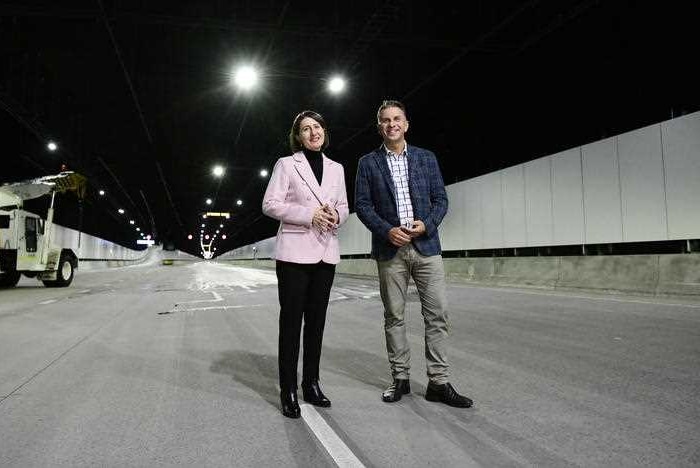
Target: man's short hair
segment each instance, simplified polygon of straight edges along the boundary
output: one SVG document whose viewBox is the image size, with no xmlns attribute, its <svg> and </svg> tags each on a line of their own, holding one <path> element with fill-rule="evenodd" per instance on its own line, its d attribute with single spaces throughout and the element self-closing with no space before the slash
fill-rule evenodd
<svg viewBox="0 0 700 468">
<path fill-rule="evenodd" d="M 401 109 L 408 120 L 407 112 L 405 105 L 401 102 L 397 100 L 384 100 L 380 106 L 377 112 L 377 122 L 380 123 L 380 115 L 383 110 L 390 107 L 395 107 Z"/>
</svg>

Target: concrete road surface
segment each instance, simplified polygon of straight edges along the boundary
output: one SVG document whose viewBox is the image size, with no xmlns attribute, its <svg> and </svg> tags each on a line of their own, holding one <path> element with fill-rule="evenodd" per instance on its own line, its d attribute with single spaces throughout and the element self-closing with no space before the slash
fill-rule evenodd
<svg viewBox="0 0 700 468">
<path fill-rule="evenodd" d="M 0 467 L 116 467 L 217 466 L 254 467 L 294 466 L 441 467 L 700 466 L 700 305 L 696 302 L 450 285 L 451 342 L 449 349 L 453 386 L 476 401 L 474 409 L 455 409 L 423 399 L 426 383 L 420 305 L 414 292 L 407 309 L 413 362 L 412 394 L 392 405 L 381 402 L 380 393 L 390 383 L 382 326 L 382 309 L 375 280 L 336 276 L 324 341 L 321 375 L 324 391 L 334 402 L 330 410 L 304 406 L 302 420 L 289 420 L 279 413 L 276 358 L 278 309 L 275 272 L 201 262 L 183 266 L 147 266 L 79 273 L 70 289 L 49 289 L 24 277 L 16 289 L 0 290 Z"/>
</svg>

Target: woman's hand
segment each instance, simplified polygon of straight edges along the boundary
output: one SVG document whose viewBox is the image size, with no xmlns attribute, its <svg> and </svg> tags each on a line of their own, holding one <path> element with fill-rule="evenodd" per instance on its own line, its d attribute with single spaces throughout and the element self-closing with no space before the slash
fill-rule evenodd
<svg viewBox="0 0 700 468">
<path fill-rule="evenodd" d="M 333 221 L 333 226 L 338 225 L 339 221 L 339 216 L 338 212 L 335 208 L 331 208 L 327 203 L 323 207 L 326 212 L 332 217 Z"/>
<path fill-rule="evenodd" d="M 316 209 L 314 213 L 312 221 L 312 225 L 318 229 L 323 232 L 329 231 L 336 224 L 335 221 L 336 216 L 329 211 L 327 204 Z"/>
</svg>

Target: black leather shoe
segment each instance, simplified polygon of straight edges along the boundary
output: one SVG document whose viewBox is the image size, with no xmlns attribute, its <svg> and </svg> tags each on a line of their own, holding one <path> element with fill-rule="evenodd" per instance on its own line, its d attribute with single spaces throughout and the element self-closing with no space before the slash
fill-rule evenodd
<svg viewBox="0 0 700 468">
<path fill-rule="evenodd" d="M 316 380 L 306 384 L 302 382 L 303 400 L 315 406 L 324 407 L 331 407 L 331 402 L 323 393 L 320 388 L 319 384 L 320 383 Z"/>
<path fill-rule="evenodd" d="M 290 391 L 282 391 L 280 395 L 281 399 L 281 404 L 282 414 L 287 417 L 292 418 L 300 418 L 301 414 L 296 390 Z"/>
<path fill-rule="evenodd" d="M 473 401 L 468 397 L 458 394 L 449 382 L 442 385 L 438 385 L 431 382 L 428 385 L 425 396 L 426 400 L 430 401 L 443 403 L 453 407 L 468 408 L 473 406 Z"/>
<path fill-rule="evenodd" d="M 410 381 L 407 379 L 394 379 L 394 381 L 382 394 L 382 400 L 385 402 L 395 402 L 400 400 L 404 394 L 408 394 L 411 392 L 410 387 Z"/>
</svg>

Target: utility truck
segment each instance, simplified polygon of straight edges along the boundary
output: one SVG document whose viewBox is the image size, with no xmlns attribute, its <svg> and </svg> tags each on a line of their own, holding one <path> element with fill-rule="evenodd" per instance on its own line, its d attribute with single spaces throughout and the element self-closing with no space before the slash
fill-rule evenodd
<svg viewBox="0 0 700 468">
<path fill-rule="evenodd" d="M 0 185 L 0 288 L 15 287 L 22 275 L 40 280 L 46 287 L 68 287 L 71 283 L 78 264 L 78 257 L 72 249 L 60 246 L 54 244 L 54 230 L 53 219 L 56 194 L 71 191 L 75 191 L 80 199 L 85 195 L 86 179 L 79 174 L 68 171 L 54 175 L 17 183 Z M 34 213 L 23 209 L 24 201 L 49 195 L 50 203 L 46 219 Z"/>
</svg>

